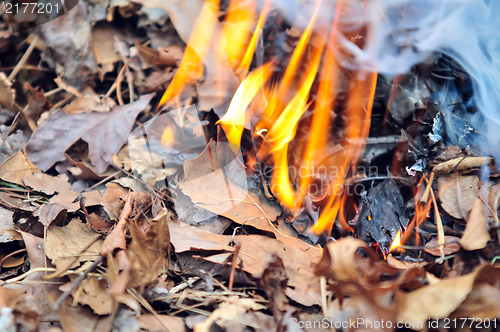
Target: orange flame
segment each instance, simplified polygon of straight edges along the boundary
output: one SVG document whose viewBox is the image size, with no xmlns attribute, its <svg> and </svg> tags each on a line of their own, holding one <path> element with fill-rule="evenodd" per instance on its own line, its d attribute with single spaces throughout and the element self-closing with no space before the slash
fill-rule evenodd
<svg viewBox="0 0 500 332">
<path fill-rule="evenodd" d="M 211 40 L 217 20 L 217 15 L 219 7 L 219 0 L 206 0 L 188 41 L 183 57 L 175 75 L 160 101 L 160 106 L 171 100 L 175 97 L 181 94 L 187 84 L 193 83 L 201 78 L 203 74 L 203 61 L 209 49 Z"/>
<path fill-rule="evenodd" d="M 200 79 L 203 74 L 203 62 L 209 50 L 211 40 L 214 35 L 218 48 L 215 53 L 221 62 L 235 71 L 242 81 L 233 97 L 227 112 L 218 122 L 224 130 L 228 141 L 239 147 L 243 131 L 247 122 L 247 113 L 257 117 L 258 121 L 254 128 L 256 132 L 267 132 L 257 155 L 261 161 L 271 153 L 274 169 L 271 182 L 273 192 L 283 205 L 293 211 L 297 210 L 305 196 L 310 194 L 308 188 L 314 180 L 315 174 L 314 168 L 323 163 L 328 151 L 329 133 L 334 125 L 330 120 L 330 115 L 335 106 L 335 98 L 340 70 L 336 58 L 336 43 L 338 15 L 341 11 L 341 0 L 337 2 L 336 16 L 329 32 L 313 30 L 323 0 L 317 0 L 313 13 L 293 52 L 284 74 L 278 83 L 268 83 L 272 74 L 273 65 L 269 63 L 248 73 L 266 19 L 271 8 L 270 0 L 265 1 L 253 32 L 252 27 L 256 18 L 256 0 L 231 0 L 220 37 L 216 29 L 219 0 L 206 0 L 189 40 L 184 56 L 174 78 L 160 101 L 161 105 L 180 95 L 186 86 Z M 319 220 L 311 229 L 317 234 L 330 229 L 337 218 L 349 230 L 344 217 L 336 218 L 341 214 L 347 197 L 343 190 L 350 165 L 355 167 L 362 151 L 369 132 L 372 107 L 378 73 L 352 72 L 350 78 L 348 99 L 342 115 L 344 122 L 341 129 L 343 136 L 341 141 L 342 151 L 328 160 L 328 165 L 337 169 L 337 175 L 332 177 L 325 191 L 328 195 L 323 205 Z M 300 162 L 305 171 L 294 179 L 290 179 L 288 159 L 289 144 L 296 135 L 298 124 L 310 106 L 314 107 L 308 138 L 299 154 L 302 158 Z M 165 130 L 162 140 L 168 143 L 173 133 Z M 319 84 L 314 97 L 311 92 L 315 79 Z M 318 201 L 324 198 L 313 197 Z"/>
</svg>

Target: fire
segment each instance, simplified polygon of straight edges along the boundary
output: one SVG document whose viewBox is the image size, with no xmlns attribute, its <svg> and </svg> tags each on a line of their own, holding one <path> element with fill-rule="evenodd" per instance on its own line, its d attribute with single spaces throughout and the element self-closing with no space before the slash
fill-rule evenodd
<svg viewBox="0 0 500 332">
<path fill-rule="evenodd" d="M 389 252 L 391 252 L 395 250 L 402 245 L 401 240 L 402 239 L 401 232 L 399 229 L 390 247 Z"/>
<path fill-rule="evenodd" d="M 316 0 L 313 12 L 291 55 L 283 75 L 273 75 L 275 65 L 271 62 L 249 71 L 266 20 L 271 9 L 270 1 L 266 0 L 258 16 L 256 0 L 230 1 L 221 31 L 214 31 L 219 5 L 219 0 L 207 0 L 196 23 L 177 72 L 159 104 L 164 103 L 179 95 L 187 85 L 199 79 L 203 73 L 203 61 L 210 47 L 211 36 L 215 37 L 216 53 L 221 63 L 232 69 L 241 82 L 233 97 L 226 113 L 218 122 L 223 129 L 229 142 L 239 148 L 244 127 L 252 130 L 256 137 L 260 137 L 256 159 L 272 161 L 274 168 L 271 180 L 272 193 L 289 212 L 297 212 L 306 196 L 311 196 L 314 202 L 320 202 L 321 212 L 319 219 L 312 229 L 316 234 L 330 230 L 335 221 L 339 220 L 345 229 L 350 229 L 344 217 L 336 218 L 341 214 L 347 197 L 343 190 L 349 166 L 355 166 L 364 148 L 363 142 L 368 135 L 377 77 L 376 72 L 352 71 L 348 78 L 349 89 L 347 101 L 338 117 L 344 119 L 340 124 L 330 122 L 332 111 L 337 108 L 337 88 L 341 72 L 338 60 L 338 17 L 343 13 L 342 1 L 337 1 L 337 9 L 330 28 L 316 24 L 323 0 Z M 329 183 L 321 184 L 321 194 L 310 192 L 310 186 L 318 179 L 317 168 L 325 166 L 335 170 L 335 175 L 329 176 Z M 308 137 L 299 148 L 292 147 L 299 125 L 307 111 L 312 111 L 312 119 L 304 124 L 308 129 Z M 341 145 L 343 150 L 333 156 L 326 157 L 332 145 Z M 341 141 L 335 141 L 331 134 L 334 129 L 343 133 Z M 301 167 L 301 172 L 290 173 L 290 167 Z M 290 165 L 291 153 L 298 162 Z M 166 142 L 171 133 L 164 132 Z"/>
</svg>

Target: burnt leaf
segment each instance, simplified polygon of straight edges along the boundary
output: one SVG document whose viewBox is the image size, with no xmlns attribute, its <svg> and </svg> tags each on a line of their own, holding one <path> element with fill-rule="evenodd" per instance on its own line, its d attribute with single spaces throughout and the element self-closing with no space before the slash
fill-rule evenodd
<svg viewBox="0 0 500 332">
<path fill-rule="evenodd" d="M 408 220 L 404 215 L 404 202 L 400 191 L 396 184 L 391 180 L 387 180 L 372 188 L 367 196 L 363 197 L 355 220 L 356 224 L 356 232 L 361 238 L 367 242 L 375 241 L 378 245 L 382 252 L 389 253 L 389 248 L 398 231 L 406 228 L 408 224 Z"/>
</svg>

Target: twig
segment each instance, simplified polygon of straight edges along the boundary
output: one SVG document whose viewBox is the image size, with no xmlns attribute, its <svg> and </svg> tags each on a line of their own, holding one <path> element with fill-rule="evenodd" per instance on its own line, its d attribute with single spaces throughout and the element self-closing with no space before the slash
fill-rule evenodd
<svg viewBox="0 0 500 332">
<path fill-rule="evenodd" d="M 32 41 L 30 45 L 19 61 L 16 65 L 13 70 L 8 77 L 8 81 L 12 81 L 24 65 L 33 51 L 35 47 L 38 40 L 38 35 L 36 35 Z"/>
<path fill-rule="evenodd" d="M 231 269 L 231 272 L 229 280 L 229 291 L 232 292 L 234 281 L 237 263 L 237 259 L 241 248 L 241 243 L 237 242 L 235 244 L 235 248 L 233 253 Z"/>
<path fill-rule="evenodd" d="M 101 256 L 95 260 L 91 266 L 88 267 L 70 286 L 57 300 L 54 305 L 54 310 L 58 310 L 63 302 L 79 284 L 87 277 L 88 273 L 95 269 L 103 260 L 103 256 Z"/>
</svg>

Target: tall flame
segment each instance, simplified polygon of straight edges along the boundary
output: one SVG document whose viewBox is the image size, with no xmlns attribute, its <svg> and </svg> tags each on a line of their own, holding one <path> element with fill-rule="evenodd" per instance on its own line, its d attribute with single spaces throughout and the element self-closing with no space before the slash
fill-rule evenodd
<svg viewBox="0 0 500 332">
<path fill-rule="evenodd" d="M 193 83 L 201 78 L 203 74 L 203 61 L 209 49 L 215 26 L 218 21 L 217 16 L 219 8 L 219 0 L 206 0 L 188 41 L 183 57 L 175 75 L 161 99 L 159 104 L 162 105 L 171 100 L 176 96 L 180 95 L 187 84 Z"/>
<path fill-rule="evenodd" d="M 327 165 L 338 170 L 326 187 L 328 195 L 313 198 L 318 201 L 323 200 L 319 219 L 312 229 L 316 234 L 331 229 L 347 198 L 343 192 L 349 165 L 355 166 L 364 147 L 363 142 L 368 135 L 377 77 L 377 72 L 352 71 L 349 80 L 350 87 L 346 104 L 341 116 L 343 120 L 342 128 L 337 128 L 343 135 L 341 141 L 333 143 L 341 143 L 343 149 L 337 156 L 324 158 L 329 151 L 328 145 L 333 139 L 330 134 L 334 125 L 330 120 L 332 110 L 338 106 L 335 99 L 338 82 L 341 73 L 338 59 L 339 37 L 340 33 L 337 28 L 339 17 L 343 9 L 341 0 L 337 0 L 337 8 L 330 30 L 316 24 L 323 0 L 317 0 L 309 21 L 298 41 L 282 76 L 278 81 L 270 80 L 275 65 L 269 63 L 248 72 L 271 7 L 270 0 L 265 0 L 257 21 L 255 0 L 231 0 L 223 24 L 222 34 L 216 36 L 217 56 L 221 63 L 232 69 L 241 81 L 226 113 L 219 121 L 229 142 L 239 149 L 242 133 L 251 116 L 255 132 L 266 132 L 257 155 L 259 161 L 271 156 L 274 166 L 271 183 L 272 192 L 289 211 L 296 212 L 306 195 L 312 196 L 308 189 L 315 179 L 315 167 L 328 160 Z M 203 61 L 208 52 L 218 18 L 219 0 L 207 0 L 195 25 L 183 58 L 175 76 L 161 100 L 160 105 L 181 94 L 186 85 L 198 80 L 203 75 Z M 310 126 L 306 142 L 293 155 L 299 159 L 304 172 L 300 172 L 296 178 L 289 171 L 289 144 L 295 137 L 299 123 L 305 112 L 312 107 L 314 111 L 312 120 L 304 125 Z M 165 141 L 169 141 L 169 133 L 165 133 Z M 344 224 L 346 218 L 338 218 Z M 317 89 L 312 86 L 318 81 Z"/>
</svg>

